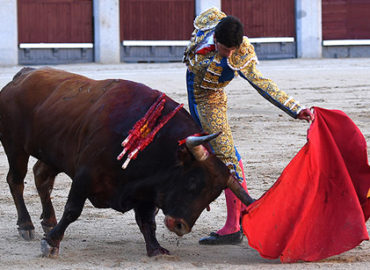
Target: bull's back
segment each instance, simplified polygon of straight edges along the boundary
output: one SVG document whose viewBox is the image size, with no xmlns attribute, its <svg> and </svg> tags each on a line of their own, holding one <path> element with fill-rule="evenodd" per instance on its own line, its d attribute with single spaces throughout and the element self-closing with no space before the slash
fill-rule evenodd
<svg viewBox="0 0 370 270">
<path fill-rule="evenodd" d="M 146 86 L 138 83 L 122 80 L 109 80 L 97 81 L 75 74 L 49 68 L 21 71 L 2 91 L 0 95 L 1 130 L 7 130 L 1 142 L 16 144 L 28 153 L 61 171 L 66 172 L 71 176 L 79 165 L 87 163 L 111 168 L 120 164 L 115 159 L 122 150 L 121 143 L 135 123 L 142 118 L 161 93 Z M 166 148 L 174 159 L 176 147 L 178 140 L 195 133 L 199 133 L 200 129 L 185 110 L 181 110 L 158 134 L 156 142 L 147 147 L 156 153 L 164 153 Z M 167 97 L 167 101 L 162 114 L 168 115 L 178 104 Z M 153 164 L 152 152 L 147 152 L 140 155 L 144 168 L 148 162 Z M 156 158 L 158 162 L 153 165 L 153 171 L 159 166 L 167 166 L 167 154 L 163 154 L 163 160 Z"/>
<path fill-rule="evenodd" d="M 99 95 L 101 91 L 96 91 L 96 87 L 93 87 L 99 83 L 98 82 L 76 74 L 50 68 L 43 68 L 41 69 L 23 69 L 18 73 L 15 76 L 11 82 L 2 89 L 0 97 L 0 101 L 2 104 L 2 108 L 13 110 L 16 106 L 19 109 L 24 110 L 24 113 L 29 113 L 43 104 L 51 105 L 59 100 L 71 101 L 66 103 L 65 101 L 66 111 L 76 103 L 81 104 L 88 101 L 79 95 L 78 99 L 73 99 L 73 97 L 77 97 L 78 94 L 85 90 L 89 91 L 89 97 L 93 97 Z"/>
<path fill-rule="evenodd" d="M 37 156 L 38 152 L 53 152 L 55 157 L 58 158 L 65 155 L 64 151 L 69 151 L 69 154 L 74 155 L 70 151 L 76 147 L 76 143 L 79 130 L 93 106 L 101 101 L 106 92 L 120 82 L 119 80 L 111 80 L 97 81 L 75 74 L 50 68 L 34 69 L 23 69 L 15 75 L 12 81 L 3 88 L 0 94 L 0 138 L 3 144 L 16 144 L 25 149 L 32 155 Z M 64 141 L 68 141 L 69 147 L 65 149 Z"/>
</svg>

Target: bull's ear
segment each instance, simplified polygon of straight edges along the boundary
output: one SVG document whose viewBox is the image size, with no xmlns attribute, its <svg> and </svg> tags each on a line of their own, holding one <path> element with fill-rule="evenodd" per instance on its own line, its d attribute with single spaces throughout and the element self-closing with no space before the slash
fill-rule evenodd
<svg viewBox="0 0 370 270">
<path fill-rule="evenodd" d="M 179 146 L 179 148 L 177 154 L 178 160 L 180 164 L 180 165 L 185 166 L 190 166 L 190 165 L 194 160 L 194 158 L 190 151 L 184 146 Z"/>
</svg>

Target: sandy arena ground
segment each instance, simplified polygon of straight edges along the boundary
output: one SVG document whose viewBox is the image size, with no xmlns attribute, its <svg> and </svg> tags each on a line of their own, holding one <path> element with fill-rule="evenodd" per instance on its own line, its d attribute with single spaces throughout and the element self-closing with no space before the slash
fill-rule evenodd
<svg viewBox="0 0 370 270">
<path fill-rule="evenodd" d="M 159 269 L 163 270 L 178 269 L 363 269 L 370 269 L 370 244 L 367 240 L 351 251 L 314 263 L 281 264 L 279 260 L 269 260 L 261 258 L 257 252 L 248 246 L 246 237 L 242 244 L 234 246 L 199 246 L 198 239 L 223 226 L 226 213 L 225 200 L 222 194 L 211 206 L 211 211 L 202 213 L 191 233 L 181 238 L 170 232 L 165 228 L 161 211 L 157 217 L 157 237 L 162 246 L 170 250 L 172 255 L 147 258 L 143 238 L 136 224 L 132 211 L 123 215 L 110 209 L 95 209 L 88 201 L 80 218 L 68 227 L 57 259 L 42 258 L 40 248 L 40 240 L 43 234 L 39 221 L 41 206 L 33 181 L 31 170 L 35 160 L 31 160 L 25 186 L 25 199 L 36 229 L 35 241 L 26 242 L 19 237 L 16 227 L 16 212 L 6 180 L 8 165 L 2 146 L 0 148 L 0 269 Z M 253 197 L 258 198 L 272 185 L 292 158 L 306 142 L 306 131 L 309 125 L 305 122 L 292 119 L 263 98 L 243 79 L 237 78 L 227 88 L 229 100 L 229 118 L 237 146 L 243 158 L 249 191 Z M 350 116 L 364 134 L 366 141 L 370 144 L 370 59 L 330 59 L 308 60 L 294 59 L 292 60 L 262 61 L 259 66 L 263 74 L 272 79 L 284 90 L 306 105 L 342 110 Z M 137 81 L 164 92 L 179 102 L 187 104 L 187 98 L 185 84 L 185 67 L 180 63 L 169 64 L 71 65 L 58 66 L 62 69 L 82 74 L 96 79 L 119 78 Z M 52 197 L 57 217 L 61 217 L 71 181 L 64 175 L 58 175 Z M 8 82 L 21 67 L 0 67 L 0 89 Z M 370 221 L 366 227 L 370 232 Z"/>
</svg>

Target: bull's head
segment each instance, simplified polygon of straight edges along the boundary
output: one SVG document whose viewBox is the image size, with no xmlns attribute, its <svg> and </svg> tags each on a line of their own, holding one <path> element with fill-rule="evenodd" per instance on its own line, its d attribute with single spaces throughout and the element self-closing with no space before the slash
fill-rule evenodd
<svg viewBox="0 0 370 270">
<path fill-rule="evenodd" d="M 166 207 L 163 209 L 166 216 L 165 223 L 168 229 L 180 236 L 189 233 L 196 220 L 204 209 L 221 194 L 222 190 L 229 188 L 245 205 L 249 205 L 254 201 L 247 193 L 240 184 L 233 176 L 225 164 L 213 154 L 209 152 L 203 144 L 217 137 L 220 133 L 199 137 L 191 136 L 186 139 L 186 148 L 182 149 L 180 159 L 182 162 L 182 171 L 178 175 L 181 180 L 176 179 L 176 183 L 182 187 L 179 192 L 170 197 L 166 204 L 171 203 L 172 207 Z"/>
</svg>

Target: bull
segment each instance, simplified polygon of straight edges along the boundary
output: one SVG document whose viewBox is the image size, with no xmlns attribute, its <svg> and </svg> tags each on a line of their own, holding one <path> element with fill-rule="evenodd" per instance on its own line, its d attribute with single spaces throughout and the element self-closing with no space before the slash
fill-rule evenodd
<svg viewBox="0 0 370 270">
<path fill-rule="evenodd" d="M 156 134 L 152 141 L 126 168 L 122 169 L 122 162 L 116 158 L 122 150 L 121 141 L 127 137 L 135 124 L 149 109 L 162 93 L 142 84 L 125 80 L 93 80 L 83 76 L 51 68 L 22 68 L 2 90 L 0 94 L 0 138 L 9 163 L 7 179 L 16 208 L 18 217 L 17 224 L 20 235 L 27 240 L 34 238 L 34 227 L 23 198 L 24 182 L 30 155 L 38 159 L 33 168 L 35 183 L 42 205 L 41 224 L 45 234 L 41 242 L 41 251 L 44 256 L 58 256 L 60 243 L 67 227 L 79 217 L 87 198 L 96 208 L 111 208 L 122 213 L 134 209 L 136 221 L 145 240 L 147 256 L 170 253 L 157 242 L 155 232 L 156 228 L 155 217 L 158 209 L 162 209 L 165 216 L 165 224 L 168 229 L 180 236 L 190 232 L 192 227 L 203 210 L 226 188 L 230 188 L 247 206 L 254 201 L 233 177 L 226 166 L 211 152 L 207 142 L 218 135 L 192 136 L 203 132 L 185 109 L 180 109 Z M 65 173 L 73 180 L 62 217 L 58 223 L 50 197 L 55 178 L 60 173 Z M 162 114 L 166 115 L 172 112 L 179 104 L 166 96 Z M 186 144 L 179 145 L 179 141 L 184 139 Z"/>
</svg>

